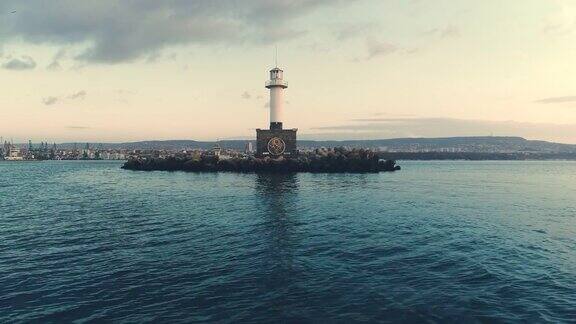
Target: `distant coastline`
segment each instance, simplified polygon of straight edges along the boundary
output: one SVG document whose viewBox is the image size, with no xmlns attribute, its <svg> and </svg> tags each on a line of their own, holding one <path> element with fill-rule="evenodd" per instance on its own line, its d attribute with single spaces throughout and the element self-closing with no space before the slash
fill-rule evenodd
<svg viewBox="0 0 576 324">
<path fill-rule="evenodd" d="M 382 151 L 397 152 L 461 152 L 484 153 L 514 153 L 518 152 L 545 153 L 576 153 L 576 144 L 567 144 L 536 140 L 528 140 L 521 137 L 499 136 L 472 136 L 470 137 L 415 138 L 372 139 L 366 140 L 298 140 L 298 149 L 303 150 L 332 147 L 362 148 Z M 104 149 L 154 150 L 212 149 L 217 143 L 223 148 L 237 150 L 243 150 L 247 142 L 255 143 L 255 139 L 234 139 L 232 140 L 208 141 L 184 140 L 155 140 L 113 143 L 90 143 L 94 146 L 98 146 Z M 72 148 L 83 145 L 83 141 L 57 144 L 61 148 Z M 23 147 L 28 144 L 19 144 Z"/>
<path fill-rule="evenodd" d="M 309 153 L 319 149 L 330 147 L 342 147 L 349 150 L 356 149 L 362 149 L 374 151 L 381 159 L 398 161 L 407 160 L 558 160 L 576 160 L 576 145 L 530 140 L 519 137 L 502 137 L 489 136 L 485 137 L 412 138 L 369 140 L 322 141 L 302 140 L 298 142 L 298 151 L 302 153 Z M 246 147 L 254 147 L 255 140 L 226 140 L 214 142 L 208 142 L 189 140 L 166 140 L 164 141 L 148 141 L 117 143 L 68 143 L 54 144 L 49 147 L 46 142 L 42 145 L 29 143 L 25 144 L 15 144 L 12 148 L 14 154 L 10 154 L 11 147 L 5 147 L 0 155 L 0 161 L 3 156 L 22 157 L 27 159 L 31 157 L 35 160 L 54 160 L 58 159 L 69 160 L 127 160 L 137 156 L 161 157 L 197 154 L 212 150 L 215 146 L 232 154 L 241 153 L 249 155 L 253 152 Z"/>
</svg>

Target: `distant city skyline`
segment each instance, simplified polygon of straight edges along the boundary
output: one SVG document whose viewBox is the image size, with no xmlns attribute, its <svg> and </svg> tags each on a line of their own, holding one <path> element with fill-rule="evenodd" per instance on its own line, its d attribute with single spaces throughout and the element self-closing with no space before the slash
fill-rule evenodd
<svg viewBox="0 0 576 324">
<path fill-rule="evenodd" d="M 576 2 L 565 0 L 487 1 L 357 0 L 353 1 L 295 0 L 134 1 L 86 0 L 81 2 L 4 0 L 0 4 L 0 136 L 19 142 L 118 142 L 177 139 L 210 140 L 254 137 L 254 129 L 268 126 L 266 82 L 269 68 L 274 65 L 274 47 L 279 46 L 279 65 L 284 68 L 287 82 L 285 126 L 298 128 L 300 139 L 369 139 L 415 137 L 482 136 L 513 136 L 576 144 L 576 66 L 572 63 L 576 53 Z"/>
</svg>

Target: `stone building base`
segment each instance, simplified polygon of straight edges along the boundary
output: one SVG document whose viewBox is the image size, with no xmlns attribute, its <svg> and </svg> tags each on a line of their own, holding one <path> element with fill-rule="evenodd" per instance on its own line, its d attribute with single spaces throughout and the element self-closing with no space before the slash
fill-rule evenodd
<svg viewBox="0 0 576 324">
<path fill-rule="evenodd" d="M 257 129 L 257 149 L 256 156 L 261 157 L 265 157 L 267 156 L 272 158 L 284 156 L 285 157 L 295 156 L 297 153 L 297 129 Z M 280 150 L 278 145 L 270 145 L 272 139 L 274 139 L 273 143 L 279 143 L 278 138 L 285 144 L 283 150 Z"/>
</svg>

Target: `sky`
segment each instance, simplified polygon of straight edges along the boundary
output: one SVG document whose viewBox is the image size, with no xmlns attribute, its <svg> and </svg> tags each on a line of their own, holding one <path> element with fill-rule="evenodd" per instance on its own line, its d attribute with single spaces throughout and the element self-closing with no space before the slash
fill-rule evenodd
<svg viewBox="0 0 576 324">
<path fill-rule="evenodd" d="M 289 87 L 286 91 L 285 127 L 299 128 L 299 139 L 367 139 L 413 137 L 481 136 L 514 136 L 576 144 L 576 1 L 570 0 L 264 0 L 26 0 L 1 0 L 0 5 L 0 136 L 19 142 L 32 141 L 64 142 L 68 141 L 109 142 L 180 139 L 210 140 L 255 138 L 255 129 L 268 127 L 268 90 L 263 87 L 273 66 L 275 47 Z"/>
</svg>

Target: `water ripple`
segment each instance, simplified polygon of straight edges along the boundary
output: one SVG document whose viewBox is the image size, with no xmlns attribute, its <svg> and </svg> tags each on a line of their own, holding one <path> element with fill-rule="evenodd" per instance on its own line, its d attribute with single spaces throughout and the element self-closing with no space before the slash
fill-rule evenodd
<svg viewBox="0 0 576 324">
<path fill-rule="evenodd" d="M 162 173 L 137 173 L 120 170 L 117 162 L 49 162 L 45 163 L 0 163 L 0 292 L 0 322 L 10 322 L 250 322 L 573 322 L 576 318 L 576 210 L 572 201 L 576 186 L 576 164 L 569 162 L 540 163 L 528 162 L 475 163 L 471 162 L 405 162 L 401 173 L 372 175 L 259 175 Z"/>
</svg>

